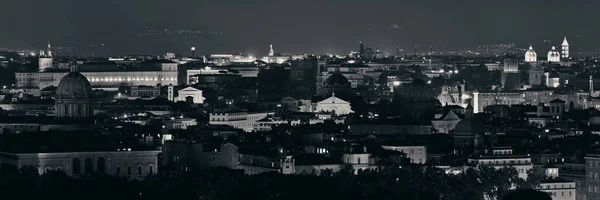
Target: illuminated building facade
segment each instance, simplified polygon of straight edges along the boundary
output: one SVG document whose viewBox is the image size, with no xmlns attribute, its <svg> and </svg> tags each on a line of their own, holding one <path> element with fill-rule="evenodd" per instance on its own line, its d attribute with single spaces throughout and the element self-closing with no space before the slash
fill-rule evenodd
<svg viewBox="0 0 600 200">
<path fill-rule="evenodd" d="M 548 53 L 547 56 L 548 62 L 560 62 L 561 60 L 561 56 L 559 52 L 554 45 Z"/>
<path fill-rule="evenodd" d="M 537 54 L 531 45 L 527 51 L 526 50 L 525 57 L 525 62 L 537 62 Z"/>
<path fill-rule="evenodd" d="M 108 70 L 92 68 L 88 68 L 85 66 L 81 66 L 79 72 L 86 77 L 94 89 L 111 90 L 117 90 L 118 87 L 123 86 L 145 86 L 168 85 L 170 84 L 177 85 L 178 76 L 177 65 L 176 63 L 158 63 L 153 67 L 143 68 L 134 70 L 118 69 L 115 67 Z M 15 73 L 15 86 L 18 88 L 29 88 L 42 89 L 51 86 L 58 86 L 60 80 L 68 74 L 68 72 L 60 71 L 54 72 L 19 72 Z"/>
<path fill-rule="evenodd" d="M 576 94 L 558 93 L 551 89 L 546 90 L 533 90 L 511 91 L 499 91 L 479 92 L 477 91 L 473 92 L 473 101 L 474 113 L 481 113 L 485 107 L 493 105 L 523 105 L 521 104 L 537 105 L 541 103 L 547 104 L 554 100 L 559 99 L 565 102 L 565 105 L 569 105 L 572 101 L 576 108 L 581 108 L 585 105 L 585 101 Z"/>
<path fill-rule="evenodd" d="M 562 46 L 561 52 L 562 54 L 561 53 L 561 58 L 564 60 L 568 60 L 570 55 L 569 54 L 569 44 L 565 35 L 563 42 L 561 46 Z"/>
</svg>

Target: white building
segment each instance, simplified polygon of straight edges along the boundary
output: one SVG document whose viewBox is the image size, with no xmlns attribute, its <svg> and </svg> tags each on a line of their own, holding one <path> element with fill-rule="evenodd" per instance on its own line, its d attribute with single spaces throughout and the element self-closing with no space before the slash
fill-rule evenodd
<svg viewBox="0 0 600 200">
<path fill-rule="evenodd" d="M 491 151 L 491 154 L 482 155 L 474 156 L 468 159 L 468 163 L 476 166 L 480 165 L 493 167 L 499 169 L 505 167 L 512 167 L 516 168 L 518 172 L 518 176 L 523 179 L 527 179 L 527 174 L 529 170 L 533 169 L 530 155 L 514 155 L 512 149 L 506 148 L 496 148 Z"/>
<path fill-rule="evenodd" d="M 551 165 L 543 167 L 543 169 L 547 178 L 541 181 L 539 186 L 539 190 L 546 193 L 550 194 L 553 200 L 575 200 L 577 195 L 577 189 L 575 181 L 567 180 L 559 177 L 559 168 Z"/>
<path fill-rule="evenodd" d="M 527 51 L 526 50 L 525 57 L 525 62 L 537 62 L 537 54 L 532 47 L 531 45 Z"/>
<path fill-rule="evenodd" d="M 111 67 L 115 69 L 107 70 L 99 70 L 93 66 L 88 68 L 81 66 L 79 72 L 87 78 L 94 89 L 111 90 L 115 91 L 121 86 L 146 86 L 167 85 L 171 84 L 176 85 L 178 84 L 178 78 L 177 63 L 168 63 L 154 63 L 152 67 L 147 68 L 143 70 L 134 71 L 122 70 L 117 69 L 116 64 L 113 66 L 107 66 L 107 68 Z M 15 86 L 18 88 L 29 88 L 42 89 L 51 86 L 58 86 L 61 79 L 69 73 L 68 71 L 59 71 L 55 72 L 19 72 L 15 73 Z"/>
<path fill-rule="evenodd" d="M 263 123 L 258 120 L 263 119 L 269 115 L 274 115 L 274 112 L 267 112 L 249 113 L 245 111 L 217 111 L 214 113 L 209 113 L 209 124 L 214 125 L 226 125 L 231 126 L 235 128 L 244 130 L 246 132 L 251 132 L 257 130 L 255 129 L 262 126 L 257 124 Z"/>
<path fill-rule="evenodd" d="M 38 60 L 39 71 L 43 71 L 47 68 L 52 68 L 53 66 L 53 62 L 51 46 L 48 42 L 48 44 L 47 49 L 45 50 L 40 51 L 40 54 Z"/>
<path fill-rule="evenodd" d="M 386 145 L 382 145 L 382 148 L 386 150 L 398 151 L 406 154 L 408 159 L 410 159 L 410 163 L 417 164 L 425 164 L 427 159 L 427 151 L 425 146 L 398 146 Z"/>
<path fill-rule="evenodd" d="M 0 164 L 10 164 L 20 168 L 27 166 L 32 166 L 37 168 L 39 174 L 43 174 L 49 171 L 54 170 L 62 171 L 71 176 L 76 177 L 85 174 L 99 172 L 114 176 L 120 176 L 129 179 L 142 179 L 149 175 L 157 173 L 157 161 L 160 151 L 156 150 L 146 151 L 131 151 L 131 149 L 122 149 L 119 151 L 86 152 L 43 153 L 14 153 L 0 152 Z"/>
<path fill-rule="evenodd" d="M 317 103 L 315 112 L 332 112 L 336 114 L 337 115 L 346 115 L 354 112 L 351 109 L 350 103 L 339 98 L 335 97 L 335 93 L 333 93 L 332 96 L 324 100 Z"/>
<path fill-rule="evenodd" d="M 547 56 L 548 62 L 560 62 L 561 60 L 561 56 L 559 52 L 557 51 L 555 46 L 552 46 L 551 50 L 548 52 Z"/>
<path fill-rule="evenodd" d="M 306 57 L 305 55 L 276 55 L 273 48 L 273 46 L 271 43 L 268 56 L 264 57 L 263 56 L 260 60 L 265 61 L 263 62 L 270 63 L 281 64 L 286 61 L 291 60 L 302 59 Z"/>
<path fill-rule="evenodd" d="M 177 91 L 177 94 L 174 93 L 174 86 L 169 84 L 168 88 L 168 92 L 167 96 L 170 101 L 176 102 L 181 101 L 188 102 L 196 104 L 203 104 L 205 99 L 202 95 L 202 90 L 197 89 L 192 87 L 188 87 Z"/>
<path fill-rule="evenodd" d="M 165 128 L 172 129 L 188 129 L 188 127 L 197 125 L 197 123 L 196 119 L 190 118 L 178 118 L 167 121 L 165 121 Z"/>
</svg>

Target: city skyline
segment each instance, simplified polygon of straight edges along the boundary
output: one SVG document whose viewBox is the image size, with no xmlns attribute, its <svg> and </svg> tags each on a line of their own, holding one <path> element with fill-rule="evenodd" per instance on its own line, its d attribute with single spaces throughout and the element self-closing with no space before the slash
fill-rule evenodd
<svg viewBox="0 0 600 200">
<path fill-rule="evenodd" d="M 236 52 L 260 56 L 268 53 L 268 44 L 273 44 L 276 52 L 289 53 L 322 53 L 343 54 L 358 48 L 358 42 L 362 42 L 373 48 L 378 47 L 384 52 L 395 53 L 395 47 L 399 46 L 406 52 L 412 52 L 415 44 L 420 52 L 429 51 L 431 45 L 434 50 L 453 50 L 487 44 L 514 43 L 520 48 L 526 48 L 531 44 L 537 51 L 547 51 L 549 43 L 558 47 L 565 35 L 576 51 L 596 51 L 600 42 L 594 39 L 595 27 L 586 25 L 600 17 L 593 9 L 596 2 L 583 0 L 566 2 L 551 0 L 541 4 L 536 1 L 504 1 L 491 4 L 473 1 L 450 2 L 446 1 L 373 1 L 368 4 L 351 1 L 340 2 L 332 1 L 267 1 L 255 2 L 221 1 L 217 2 L 180 0 L 162 4 L 151 1 L 117 1 L 83 2 L 63 0 L 49 2 L 9 0 L 7 4 L 11 9 L 0 14 L 2 22 L 14 25 L 0 34 L 0 46 L 11 48 L 41 48 L 50 41 L 54 46 L 75 47 L 76 54 L 85 55 L 92 53 L 112 55 L 125 54 L 161 54 L 167 52 L 186 54 L 191 46 L 196 46 L 198 53 L 227 53 Z M 39 6 L 27 7 L 32 3 Z"/>
</svg>

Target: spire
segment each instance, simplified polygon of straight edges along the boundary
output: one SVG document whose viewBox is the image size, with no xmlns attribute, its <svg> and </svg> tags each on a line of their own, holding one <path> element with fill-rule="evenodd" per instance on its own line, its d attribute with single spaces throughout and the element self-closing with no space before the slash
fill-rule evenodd
<svg viewBox="0 0 600 200">
<path fill-rule="evenodd" d="M 49 41 L 47 47 L 46 52 L 46 56 L 51 57 L 52 57 L 52 52 L 50 43 Z"/>
<path fill-rule="evenodd" d="M 562 45 L 564 46 L 568 46 L 569 45 L 567 39 L 565 35 Z"/>
<path fill-rule="evenodd" d="M 532 46 L 530 44 L 529 49 L 529 50 L 533 50 Z"/>
<path fill-rule="evenodd" d="M 274 45 L 270 44 L 269 56 L 273 56 L 274 54 L 273 46 Z"/>
<path fill-rule="evenodd" d="M 466 108 L 465 109 L 465 119 L 472 119 L 473 117 L 473 108 L 470 102 L 469 102 Z"/>
<path fill-rule="evenodd" d="M 335 91 L 332 92 L 332 97 L 335 97 Z"/>
<path fill-rule="evenodd" d="M 590 96 L 592 96 L 594 92 L 593 77 L 591 74 L 589 77 L 589 88 Z"/>
</svg>

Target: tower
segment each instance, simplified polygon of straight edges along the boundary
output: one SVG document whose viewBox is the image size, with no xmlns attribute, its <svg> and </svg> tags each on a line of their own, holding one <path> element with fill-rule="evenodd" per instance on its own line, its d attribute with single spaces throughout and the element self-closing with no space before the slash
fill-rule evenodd
<svg viewBox="0 0 600 200">
<path fill-rule="evenodd" d="M 46 51 L 47 51 L 46 54 L 48 57 L 52 57 L 52 52 L 50 43 L 48 43 Z"/>
<path fill-rule="evenodd" d="M 417 53 L 417 45 L 415 45 L 414 48 L 414 54 L 416 57 Z"/>
<path fill-rule="evenodd" d="M 48 43 L 46 50 L 41 50 L 40 53 L 38 60 L 38 67 L 39 71 L 43 71 L 47 68 L 51 68 L 53 63 L 52 52 L 50 43 Z"/>
<path fill-rule="evenodd" d="M 512 91 L 515 90 L 519 90 L 521 87 L 521 81 L 520 74 L 518 68 L 518 60 L 513 58 L 510 57 L 512 56 L 507 56 L 507 57 L 504 61 L 503 71 L 501 75 L 501 80 L 503 87 L 504 90 Z"/>
<path fill-rule="evenodd" d="M 167 97 L 169 101 L 174 101 L 174 86 L 171 84 L 169 84 L 167 91 Z"/>
<path fill-rule="evenodd" d="M 361 42 L 359 42 L 359 56 L 362 57 L 363 57 L 365 52 L 364 49 L 365 51 L 364 47 L 364 44 Z"/>
<path fill-rule="evenodd" d="M 273 46 L 274 45 L 270 44 L 269 56 L 274 56 L 274 53 Z"/>
<path fill-rule="evenodd" d="M 589 77 L 589 90 L 590 96 L 592 96 L 594 92 L 593 80 L 593 76 L 591 74 Z"/>
<path fill-rule="evenodd" d="M 196 51 L 195 47 L 191 47 L 191 54 L 192 58 L 193 58 L 197 57 L 195 55 L 195 49 Z"/>
<path fill-rule="evenodd" d="M 569 45 L 566 37 L 565 35 L 562 45 L 561 58 L 564 59 L 569 59 Z"/>
<path fill-rule="evenodd" d="M 472 119 L 474 114 L 474 110 L 473 106 L 469 103 L 465 109 L 465 115 L 464 119 Z"/>
</svg>

